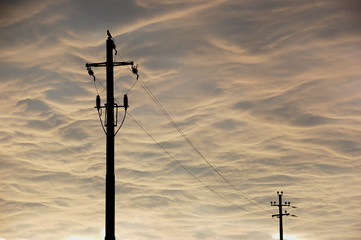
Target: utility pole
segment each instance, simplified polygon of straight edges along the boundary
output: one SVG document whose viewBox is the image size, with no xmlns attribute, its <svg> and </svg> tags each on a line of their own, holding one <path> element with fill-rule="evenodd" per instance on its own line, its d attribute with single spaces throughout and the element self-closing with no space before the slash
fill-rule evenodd
<svg viewBox="0 0 361 240">
<path fill-rule="evenodd" d="M 113 38 L 112 37 L 108 30 L 107 33 L 108 37 L 106 41 L 106 62 L 98 63 L 87 63 L 86 66 L 88 70 L 89 75 L 93 76 L 95 81 L 94 73 L 91 69 L 91 67 L 106 67 L 106 80 L 107 102 L 104 106 L 100 106 L 100 98 L 98 94 L 97 99 L 97 109 L 104 108 L 106 109 L 106 121 L 105 125 L 106 129 L 105 134 L 106 132 L 106 199 L 105 208 L 106 212 L 105 217 L 105 240 L 115 240 L 115 184 L 114 161 L 114 138 L 115 140 L 114 128 L 116 125 L 114 119 L 114 108 L 123 107 L 127 109 L 127 104 L 124 104 L 124 106 L 118 106 L 114 101 L 114 66 L 124 66 L 129 65 L 133 66 L 135 64 L 132 62 L 113 62 L 113 54 L 116 49 Z"/>
<path fill-rule="evenodd" d="M 283 216 L 286 216 L 291 215 L 285 211 L 285 213 L 282 213 L 283 210 L 282 209 L 283 206 L 289 207 L 290 206 L 290 202 L 286 202 L 283 204 L 282 205 L 282 200 L 283 192 L 281 191 L 282 192 L 277 191 L 277 194 L 279 198 L 279 200 L 278 204 L 274 201 L 273 203 L 271 200 L 271 206 L 277 206 L 279 209 L 279 213 L 277 214 L 272 215 L 272 217 L 276 217 L 279 218 L 279 228 L 280 240 L 283 240 Z M 290 216 L 297 217 L 296 215 L 292 215 Z M 297 208 L 293 206 L 291 206 L 294 208 Z"/>
</svg>

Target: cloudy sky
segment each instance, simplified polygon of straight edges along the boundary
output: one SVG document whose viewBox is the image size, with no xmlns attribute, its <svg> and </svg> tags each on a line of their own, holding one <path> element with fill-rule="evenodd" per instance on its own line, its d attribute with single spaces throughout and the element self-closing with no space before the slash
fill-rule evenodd
<svg viewBox="0 0 361 240">
<path fill-rule="evenodd" d="M 269 202 L 278 200 L 276 191 L 284 191 L 284 200 L 298 207 L 285 209 L 298 216 L 284 219 L 285 240 L 355 240 L 361 237 L 361 67 L 361 4 L 357 1 L 200 0 L 136 0 L 132 1 L 58 0 L 2 0 L 0 8 L 0 218 L 0 240 L 92 240 L 104 238 L 105 172 L 105 137 L 94 106 L 97 90 L 105 103 L 105 68 L 93 68 L 97 78 L 96 89 L 92 78 L 86 73 L 85 62 L 105 62 L 106 29 L 111 31 L 118 51 L 116 61 L 131 60 L 139 64 L 139 74 L 144 84 L 137 82 L 127 67 L 115 67 L 115 95 L 121 101 L 123 94 L 128 92 L 131 117 L 127 117 L 116 139 L 116 239 L 121 240 L 240 240 L 272 240 L 278 238 L 278 219 L 271 217 L 279 208 L 270 206 Z M 195 147 L 191 147 L 160 110 L 144 89 L 146 85 Z"/>
</svg>

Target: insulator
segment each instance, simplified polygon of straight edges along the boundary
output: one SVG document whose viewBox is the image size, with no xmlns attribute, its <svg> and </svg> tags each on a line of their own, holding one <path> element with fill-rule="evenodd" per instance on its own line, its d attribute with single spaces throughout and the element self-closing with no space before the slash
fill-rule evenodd
<svg viewBox="0 0 361 240">
<path fill-rule="evenodd" d="M 101 104 L 101 100 L 99 95 L 97 95 L 96 98 L 96 107 L 98 111 L 99 111 Z"/>
<path fill-rule="evenodd" d="M 89 68 L 88 73 L 90 76 L 94 76 L 94 72 L 90 69 Z"/>
<path fill-rule="evenodd" d="M 128 102 L 128 98 L 127 94 L 125 94 L 123 100 L 123 104 L 125 109 L 127 109 L 129 107 Z"/>
<path fill-rule="evenodd" d="M 132 66 L 132 70 L 133 74 L 138 74 L 138 71 L 137 66 Z"/>
</svg>

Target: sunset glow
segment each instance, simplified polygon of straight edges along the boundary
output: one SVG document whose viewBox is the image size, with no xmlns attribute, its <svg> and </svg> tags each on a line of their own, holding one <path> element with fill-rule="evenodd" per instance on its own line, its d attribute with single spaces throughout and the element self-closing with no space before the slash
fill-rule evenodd
<svg viewBox="0 0 361 240">
<path fill-rule="evenodd" d="M 294 236 L 288 235 L 286 234 L 283 236 L 284 240 L 308 240 L 306 239 L 301 239 Z M 280 239 L 280 238 L 279 234 L 276 234 L 271 237 L 276 240 Z"/>
<path fill-rule="evenodd" d="M 121 124 L 124 115 L 123 96 L 128 94 L 129 108 L 115 141 L 115 235 L 117 240 L 265 240 L 279 239 L 279 220 L 275 214 L 279 214 L 277 191 L 283 191 L 283 212 L 288 211 L 283 220 L 285 240 L 355 240 L 361 237 L 361 22 L 360 1 L 352 0 L 287 1 L 265 0 L 133 0 L 126 1 L 64 0 L 3 0 L 0 7 L 0 240 L 103 240 L 105 223 L 105 133 L 102 127 L 105 122 L 105 109 L 99 107 L 101 124 L 96 106 L 96 98 L 102 105 L 107 104 L 105 67 L 92 67 L 93 75 L 89 75 L 85 63 L 100 63 L 106 61 L 105 43 L 109 29 L 117 51 L 115 61 L 134 61 L 139 77 L 127 66 L 115 66 L 114 71 L 114 92 L 118 107 L 117 129 Z"/>
</svg>

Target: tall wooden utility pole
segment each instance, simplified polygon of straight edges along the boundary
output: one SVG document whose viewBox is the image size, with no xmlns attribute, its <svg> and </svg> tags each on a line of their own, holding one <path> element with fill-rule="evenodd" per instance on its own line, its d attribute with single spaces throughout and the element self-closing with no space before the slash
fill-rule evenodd
<svg viewBox="0 0 361 240">
<path fill-rule="evenodd" d="M 98 63 L 87 63 L 86 66 L 88 70 L 90 75 L 94 74 L 91 69 L 91 67 L 106 67 L 106 80 L 107 102 L 105 105 L 106 113 L 106 121 L 105 125 L 106 129 L 106 203 L 105 210 L 106 208 L 105 223 L 105 240 L 115 240 L 115 184 L 114 161 L 114 141 L 115 137 L 114 130 L 115 125 L 114 122 L 114 107 L 122 107 L 126 108 L 129 106 L 119 106 L 115 104 L 114 99 L 114 66 L 134 65 L 133 62 L 113 62 L 113 55 L 115 48 L 114 40 L 108 30 L 107 32 L 108 37 L 106 41 L 106 62 Z M 101 108 L 99 99 L 99 106 L 97 102 L 98 112 L 100 107 Z"/>
<path fill-rule="evenodd" d="M 290 206 L 290 202 L 286 202 L 283 204 L 282 205 L 282 200 L 283 192 L 281 191 L 282 192 L 277 191 L 277 194 L 279 198 L 279 200 L 278 204 L 274 201 L 273 203 L 271 200 L 271 206 L 277 206 L 279 209 L 279 214 L 275 214 L 271 216 L 279 218 L 279 228 L 280 240 L 283 240 L 283 216 L 286 216 L 291 215 L 285 211 L 285 213 L 282 213 L 282 207 L 285 206 L 289 207 Z M 290 216 L 296 217 L 296 215 L 292 215 Z M 293 206 L 291 206 L 294 208 L 297 208 Z"/>
</svg>

